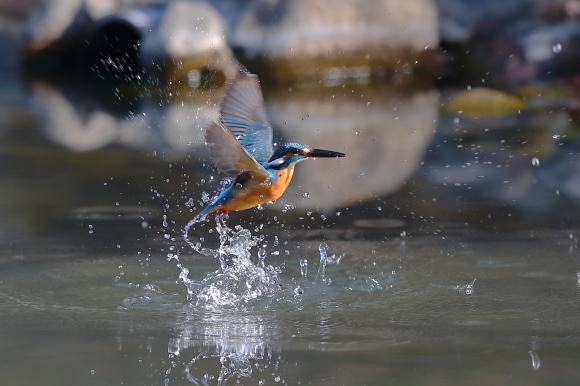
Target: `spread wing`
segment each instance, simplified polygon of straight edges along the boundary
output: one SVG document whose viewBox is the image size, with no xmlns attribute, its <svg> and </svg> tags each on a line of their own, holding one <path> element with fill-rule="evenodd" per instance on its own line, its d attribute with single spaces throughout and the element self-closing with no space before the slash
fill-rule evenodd
<svg viewBox="0 0 580 386">
<path fill-rule="evenodd" d="M 210 155 L 217 169 L 222 172 L 238 171 L 246 171 L 251 172 L 255 179 L 264 181 L 270 177 L 269 173 L 245 150 L 231 132 L 224 124 L 213 122 L 208 128 L 206 132 L 206 143 L 209 149 Z"/>
<path fill-rule="evenodd" d="M 272 143 L 273 139 L 273 133 L 266 114 L 262 95 L 258 79 L 256 75 L 241 73 L 227 91 L 222 102 L 221 115 L 223 122 L 231 131 L 235 137 L 250 156 L 254 157 L 258 163 L 262 164 L 269 161 L 273 153 Z"/>
</svg>

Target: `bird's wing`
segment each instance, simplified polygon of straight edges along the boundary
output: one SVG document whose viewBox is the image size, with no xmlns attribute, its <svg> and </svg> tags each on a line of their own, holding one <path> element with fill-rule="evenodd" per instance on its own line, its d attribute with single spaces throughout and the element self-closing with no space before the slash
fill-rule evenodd
<svg viewBox="0 0 580 386">
<path fill-rule="evenodd" d="M 247 152 L 236 139 L 232 133 L 224 124 L 213 122 L 208 128 L 206 132 L 206 142 L 208 146 L 211 157 L 217 169 L 223 172 L 238 171 L 246 171 L 251 172 L 255 179 L 263 181 L 267 180 L 270 176 L 266 169 L 261 165 L 251 156 Z"/>
<path fill-rule="evenodd" d="M 221 115 L 224 124 L 228 127 L 244 149 L 261 164 L 268 162 L 273 153 L 272 143 L 273 139 L 273 133 L 265 111 L 263 99 L 258 79 L 256 75 L 241 73 L 227 91 L 222 102 Z"/>
</svg>

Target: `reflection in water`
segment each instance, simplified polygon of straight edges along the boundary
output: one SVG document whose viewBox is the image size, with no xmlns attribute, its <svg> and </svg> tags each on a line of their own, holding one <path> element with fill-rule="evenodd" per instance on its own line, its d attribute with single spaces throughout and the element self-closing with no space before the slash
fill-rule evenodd
<svg viewBox="0 0 580 386">
<path fill-rule="evenodd" d="M 175 361 L 177 357 L 191 356 L 191 360 L 184 360 L 183 369 L 188 380 L 195 385 L 210 384 L 224 385 L 230 378 L 251 377 L 254 371 L 263 372 L 269 367 L 273 367 L 263 377 L 270 376 L 277 377 L 275 373 L 276 362 L 280 360 L 278 356 L 284 347 L 279 339 L 281 332 L 276 317 L 272 315 L 266 315 L 262 312 L 258 313 L 230 310 L 212 311 L 188 307 L 174 324 L 178 336 L 169 340 L 168 349 L 171 358 Z"/>
<path fill-rule="evenodd" d="M 42 81 L 31 81 L 29 85 L 37 112 L 40 116 L 46 136 L 56 143 L 74 151 L 90 151 L 118 143 L 128 147 L 148 151 L 152 150 L 163 151 L 169 154 L 181 154 L 190 152 L 192 147 L 202 147 L 204 143 L 203 134 L 205 125 L 218 117 L 218 109 L 210 103 L 214 94 L 200 90 L 174 100 L 171 92 L 166 92 L 166 100 L 160 103 L 159 87 L 151 86 L 152 90 L 132 91 L 140 93 L 138 97 L 125 96 L 117 89 L 109 90 L 111 95 L 88 95 L 74 86 L 61 89 Z M 127 105 L 124 109 L 117 105 Z M 173 90 L 178 95 L 180 90 Z"/>
<path fill-rule="evenodd" d="M 284 204 L 297 203 L 296 197 L 305 197 L 297 202 L 300 206 L 328 210 L 338 206 L 344 206 L 395 191 L 414 173 L 421 161 L 437 126 L 438 110 L 437 105 L 438 99 L 436 91 L 418 92 L 407 97 L 395 94 L 387 89 L 378 91 L 357 87 L 330 89 L 319 96 L 305 97 L 296 92 L 289 93 L 282 99 L 274 99 L 266 103 L 272 123 L 278 126 L 283 136 L 316 147 L 334 149 L 345 152 L 349 155 L 331 166 L 322 162 L 311 162 L 301 165 L 302 171 L 296 174 L 285 195 L 278 201 Z"/>
<path fill-rule="evenodd" d="M 540 368 L 541 364 L 538 352 L 540 350 L 541 346 L 541 338 L 537 336 L 533 336 L 531 341 L 530 344 L 530 349 L 529 353 L 531 357 L 532 361 L 532 367 L 534 370 L 538 370 Z"/>
<path fill-rule="evenodd" d="M 428 183 L 438 187 L 443 194 L 432 193 L 438 200 L 446 196 L 465 202 L 492 202 L 503 207 L 508 207 L 519 213 L 533 218 L 532 223 L 537 223 L 538 215 L 548 217 L 558 213 L 569 213 L 569 204 L 577 205 L 580 182 L 580 172 L 577 153 L 578 145 L 575 124 L 569 111 L 551 107 L 547 110 L 532 110 L 513 115 L 492 119 L 478 119 L 442 114 L 439 129 L 431 145 L 420 174 Z"/>
<path fill-rule="evenodd" d="M 532 369 L 536 370 L 540 369 L 541 364 L 539 354 L 541 347 L 542 336 L 532 336 L 531 340 L 529 344 L 530 349 L 529 353 L 531 357 L 532 361 Z M 533 319 L 532 322 L 532 330 L 538 330 L 540 321 L 539 319 Z"/>
<path fill-rule="evenodd" d="M 42 116 L 47 136 L 54 142 L 76 151 L 86 151 L 98 149 L 115 141 L 118 136 L 116 127 L 118 126 L 115 118 L 106 112 L 94 109 L 87 109 L 81 113 L 75 107 L 64 95 L 47 85 L 39 83 L 32 86 L 36 104 Z"/>
<path fill-rule="evenodd" d="M 436 91 L 420 92 L 402 97 L 386 86 L 376 85 L 350 85 L 348 89 L 340 87 L 319 87 L 320 94 L 312 95 L 312 91 L 306 88 L 278 94 L 266 100 L 266 108 L 276 132 L 284 137 L 321 148 L 345 149 L 349 157 L 336 163 L 312 162 L 295 175 L 293 182 L 277 205 L 281 207 L 290 204 L 300 208 L 315 208 L 326 210 L 394 192 L 417 169 L 436 128 L 438 99 Z M 86 94 L 78 84 L 58 85 L 46 81 L 32 80 L 28 84 L 45 133 L 53 142 L 75 151 L 90 151 L 117 144 L 145 151 L 158 151 L 170 158 L 179 158 L 203 149 L 205 128 L 209 122 L 218 120 L 218 102 L 224 90 L 206 90 L 180 85 L 135 85 L 121 91 L 113 86 L 96 94 Z"/>
</svg>

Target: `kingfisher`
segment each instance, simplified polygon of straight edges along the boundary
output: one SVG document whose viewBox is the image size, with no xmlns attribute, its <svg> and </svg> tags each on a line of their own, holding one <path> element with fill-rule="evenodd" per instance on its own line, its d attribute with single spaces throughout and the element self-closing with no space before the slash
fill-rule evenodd
<svg viewBox="0 0 580 386">
<path fill-rule="evenodd" d="M 275 200 L 281 196 L 289 185 L 297 163 L 309 158 L 320 157 L 345 157 L 343 153 L 328 150 L 314 149 L 306 145 L 293 142 L 285 143 L 273 150 L 273 131 L 266 114 L 263 98 L 257 76 L 249 73 L 240 73 L 226 92 L 222 102 L 219 121 L 211 123 L 207 129 L 205 137 L 211 159 L 219 172 L 239 172 L 231 185 L 220 194 L 206 207 L 197 216 L 203 216 L 213 213 L 219 214 L 248 209 Z"/>
</svg>

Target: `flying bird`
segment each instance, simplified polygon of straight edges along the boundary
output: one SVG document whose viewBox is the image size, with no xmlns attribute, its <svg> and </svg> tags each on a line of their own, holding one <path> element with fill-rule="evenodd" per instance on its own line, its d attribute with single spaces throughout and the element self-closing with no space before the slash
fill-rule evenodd
<svg viewBox="0 0 580 386">
<path fill-rule="evenodd" d="M 297 163 L 308 158 L 319 157 L 345 157 L 343 153 L 326 150 L 314 149 L 306 145 L 292 142 L 285 143 L 273 150 L 273 132 L 264 108 L 264 103 L 257 76 L 252 74 L 241 73 L 227 90 L 222 102 L 219 122 L 213 122 L 207 129 L 205 138 L 211 158 L 218 171 L 239 173 L 230 187 L 226 189 L 206 207 L 200 212 L 199 216 L 215 213 L 224 215 L 230 211 L 245 210 L 276 199 L 282 195 L 290 183 Z"/>
</svg>

